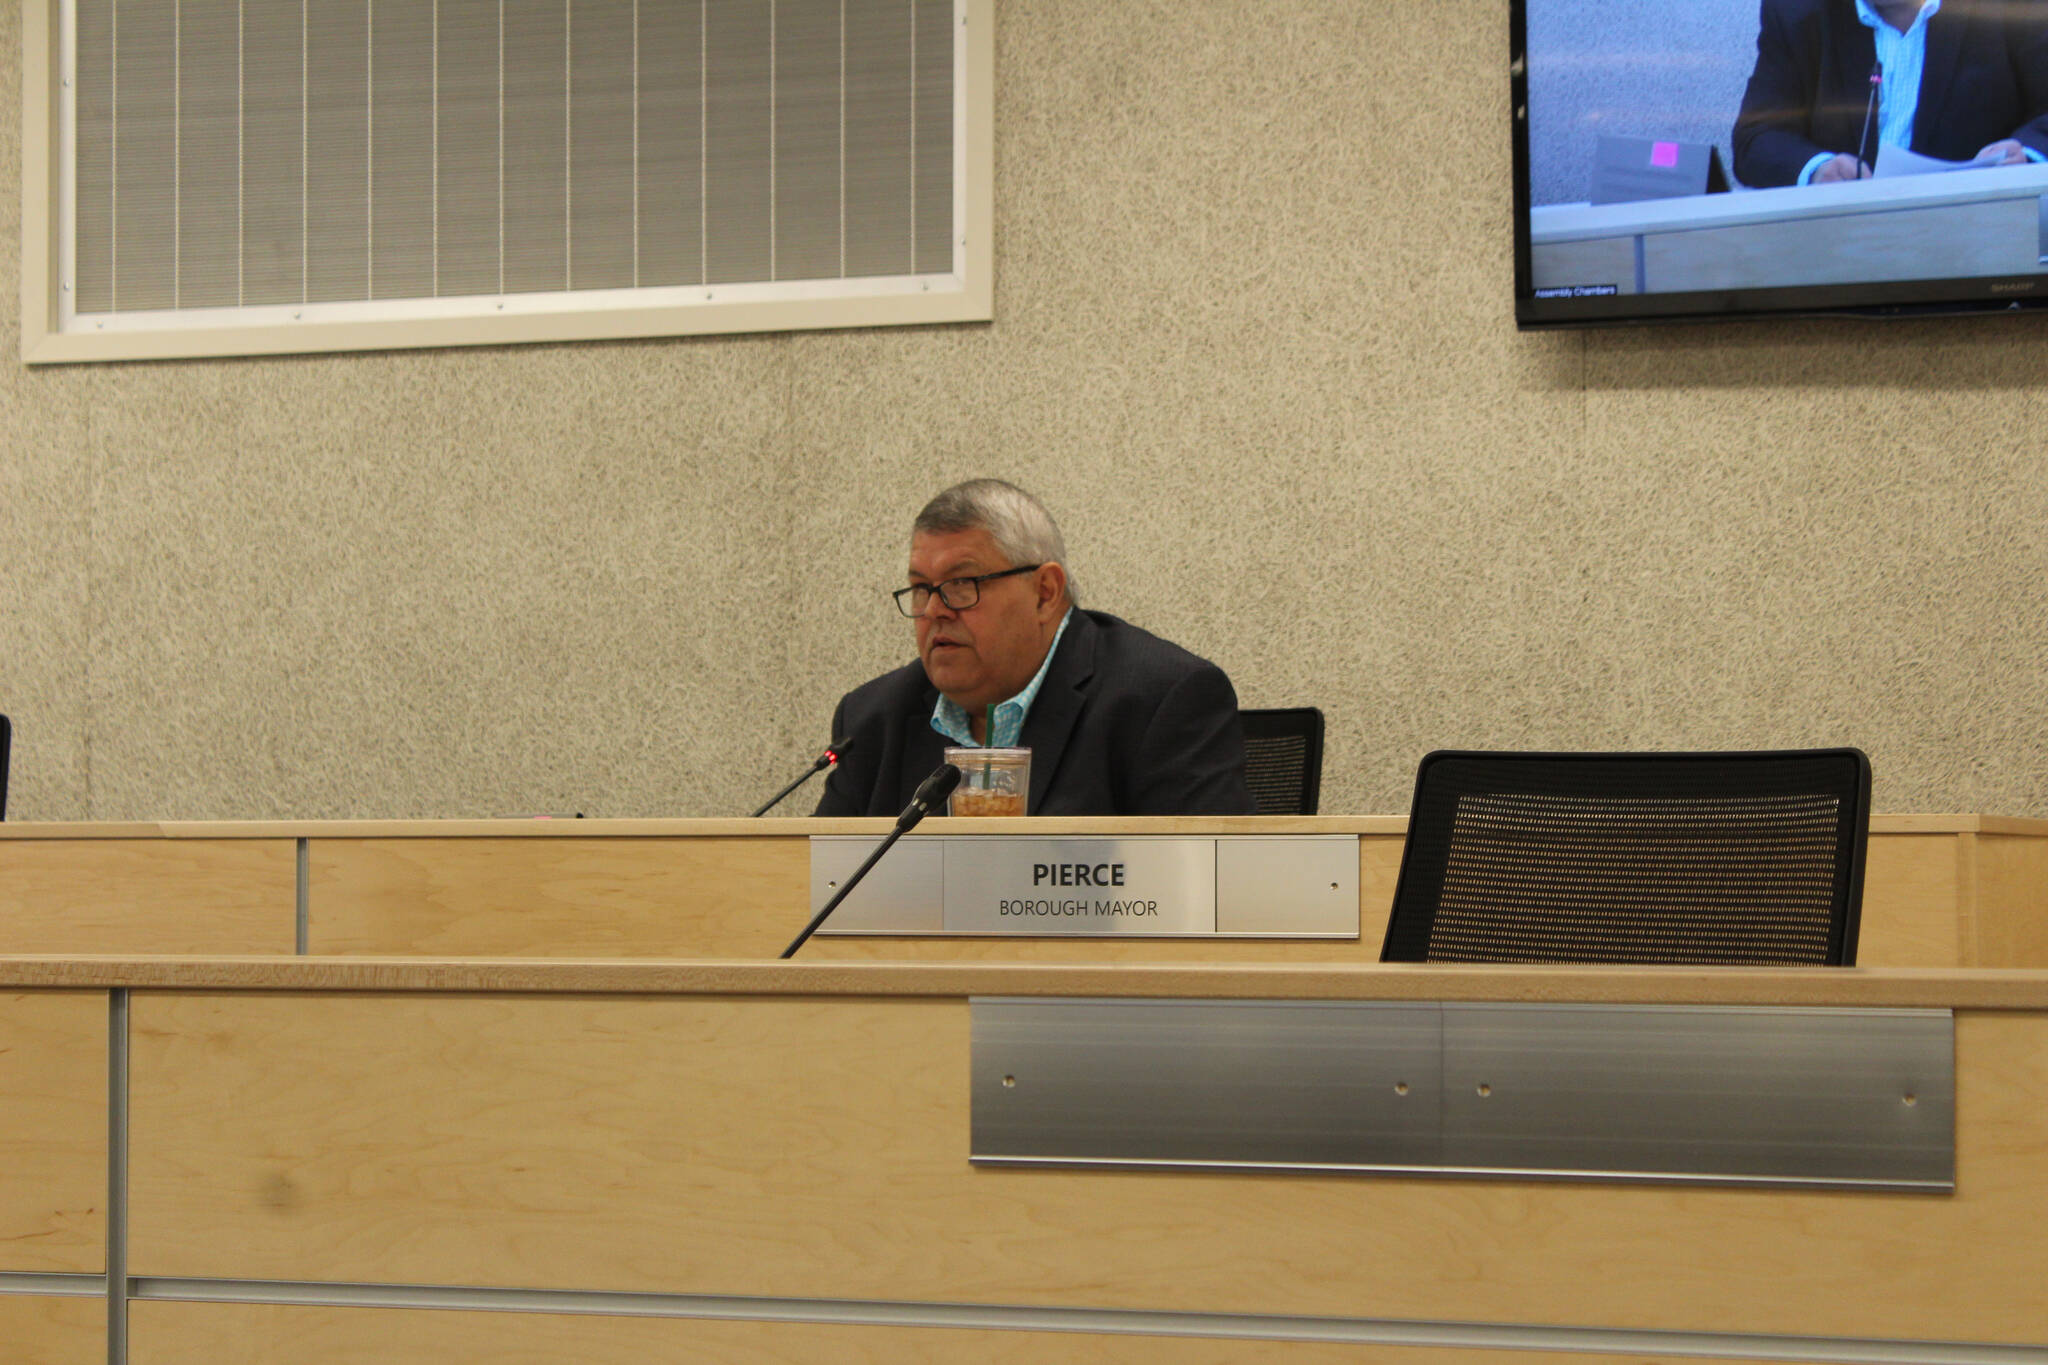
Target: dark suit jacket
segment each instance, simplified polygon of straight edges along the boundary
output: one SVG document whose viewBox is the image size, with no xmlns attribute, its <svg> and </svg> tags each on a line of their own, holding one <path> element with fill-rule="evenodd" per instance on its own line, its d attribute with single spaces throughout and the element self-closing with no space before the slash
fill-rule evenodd
<svg viewBox="0 0 2048 1365">
<path fill-rule="evenodd" d="M 1026 719 L 1019 744 L 1033 750 L 1028 814 L 1250 814 L 1255 809 L 1245 781 L 1245 753 L 1234 690 L 1221 669 L 1166 641 L 1104 613 L 1075 610 Z M 828 780 L 815 814 L 822 816 L 898 815 L 918 786 L 942 760 L 947 741 L 929 725 L 939 695 L 916 661 L 847 693 L 836 710 L 831 733 L 852 739 Z"/>
<path fill-rule="evenodd" d="M 1753 187 L 1790 185 L 1808 161 L 1822 152 L 1856 154 L 1863 134 L 1876 46 L 1873 32 L 1859 21 L 1854 0 L 1762 0 L 1757 59 L 1732 136 L 1736 178 Z M 1968 160 L 1986 145 L 2011 137 L 2048 155 L 2048 7 L 2030 0 L 1946 0 L 1930 22 L 1912 150 L 1947 160 Z M 1875 123 L 1866 152 L 1876 156 Z"/>
</svg>

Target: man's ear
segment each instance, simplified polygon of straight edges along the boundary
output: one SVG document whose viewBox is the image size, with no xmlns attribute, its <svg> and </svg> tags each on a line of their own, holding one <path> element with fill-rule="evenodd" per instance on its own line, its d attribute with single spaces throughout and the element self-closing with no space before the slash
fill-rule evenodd
<svg viewBox="0 0 2048 1365">
<path fill-rule="evenodd" d="M 1066 575 L 1062 565 L 1055 561 L 1041 566 L 1034 578 L 1037 595 L 1037 609 L 1042 617 L 1046 617 L 1064 601 L 1066 585 Z"/>
</svg>

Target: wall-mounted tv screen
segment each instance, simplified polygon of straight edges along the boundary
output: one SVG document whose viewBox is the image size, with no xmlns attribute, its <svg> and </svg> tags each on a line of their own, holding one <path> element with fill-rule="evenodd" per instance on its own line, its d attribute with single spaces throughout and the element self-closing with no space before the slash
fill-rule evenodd
<svg viewBox="0 0 2048 1365">
<path fill-rule="evenodd" d="M 1790 314 L 1904 315 L 2048 308 L 2048 0 L 1511 0 L 1517 323 L 1530 327 Z"/>
</svg>

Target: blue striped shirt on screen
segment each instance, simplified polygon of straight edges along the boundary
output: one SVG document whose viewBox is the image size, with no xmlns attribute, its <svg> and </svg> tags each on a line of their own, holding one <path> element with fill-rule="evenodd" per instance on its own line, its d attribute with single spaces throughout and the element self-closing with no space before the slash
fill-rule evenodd
<svg viewBox="0 0 2048 1365">
<path fill-rule="evenodd" d="M 1856 0 L 1860 22 L 1873 30 L 1876 58 L 1882 70 L 1877 112 L 1876 143 L 1911 149 L 1925 64 L 1928 24 L 1939 11 L 1943 0 L 1928 0 L 1903 33 L 1878 15 L 1870 0 Z M 1800 185 L 1810 184 L 1817 171 L 1837 154 L 1824 151 L 1809 160 L 1797 178 Z M 2027 147 L 2026 156 L 2037 163 L 2047 158 Z"/>
</svg>

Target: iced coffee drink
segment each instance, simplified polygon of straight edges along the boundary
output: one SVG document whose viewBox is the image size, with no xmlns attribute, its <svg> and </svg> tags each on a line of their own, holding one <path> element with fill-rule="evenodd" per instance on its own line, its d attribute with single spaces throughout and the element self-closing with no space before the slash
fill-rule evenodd
<svg viewBox="0 0 2048 1365">
<path fill-rule="evenodd" d="M 1026 748 L 946 748 L 945 759 L 959 768 L 963 778 L 949 799 L 948 815 L 959 817 L 1025 816 L 1030 780 L 1030 750 Z"/>
</svg>

